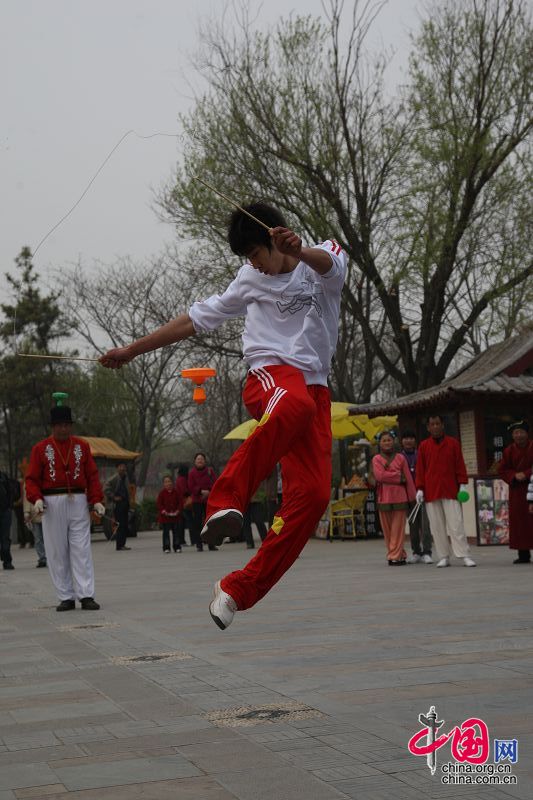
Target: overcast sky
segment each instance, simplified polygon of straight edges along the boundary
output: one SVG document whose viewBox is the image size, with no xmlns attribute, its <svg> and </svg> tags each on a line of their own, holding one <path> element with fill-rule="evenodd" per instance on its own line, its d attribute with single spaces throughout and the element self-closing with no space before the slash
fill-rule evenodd
<svg viewBox="0 0 533 800">
<path fill-rule="evenodd" d="M 0 131 L 0 253 L 2 273 L 13 268 L 13 260 L 24 244 L 34 249 L 45 234 L 74 204 L 105 157 L 127 129 L 143 134 L 179 132 L 177 116 L 192 106 L 190 81 L 196 81 L 190 61 L 197 47 L 199 27 L 210 17 L 221 15 L 224 0 L 2 0 L 0 7 L 1 126 Z M 157 137 L 143 141 L 129 136 L 114 154 L 77 208 L 41 247 L 34 262 L 44 277 L 50 269 L 82 259 L 89 270 L 97 258 L 108 263 L 126 253 L 136 259 L 158 252 L 175 235 L 171 227 L 158 221 L 151 207 L 153 191 L 167 179 L 179 155 L 179 139 Z M 409 30 L 417 26 L 417 0 L 390 0 L 376 22 L 370 40 L 373 48 L 395 47 L 395 73 L 399 76 L 406 63 Z M 271 25 L 291 11 L 323 15 L 321 0 L 267 0 L 259 14 L 260 24 Z M 0 298 L 5 298 L 5 286 L 0 281 Z"/>
</svg>

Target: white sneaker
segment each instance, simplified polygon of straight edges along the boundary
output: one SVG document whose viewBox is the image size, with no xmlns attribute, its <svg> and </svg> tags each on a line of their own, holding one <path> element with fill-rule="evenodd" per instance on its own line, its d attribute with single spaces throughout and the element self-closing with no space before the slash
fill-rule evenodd
<svg viewBox="0 0 533 800">
<path fill-rule="evenodd" d="M 227 593 L 222 590 L 220 584 L 220 580 L 215 584 L 214 591 L 214 598 L 210 604 L 209 609 L 212 618 L 219 628 L 223 630 L 227 628 L 231 623 L 235 613 L 238 609 L 235 600 Z"/>
<path fill-rule="evenodd" d="M 463 560 L 465 568 L 466 567 L 474 567 L 476 566 L 476 562 L 471 558 L 469 557 L 465 557 Z"/>
<path fill-rule="evenodd" d="M 422 559 L 423 563 L 428 564 L 432 564 L 434 563 L 432 558 L 431 555 L 427 554 L 422 555 Z"/>
<path fill-rule="evenodd" d="M 170 554 L 171 550 L 170 552 L 170 549 L 165 549 L 164 552 L 166 554 Z"/>
<path fill-rule="evenodd" d="M 448 557 L 443 557 L 445 558 L 440 559 L 437 564 L 436 563 L 437 568 L 448 567 L 450 566 Z"/>
<path fill-rule="evenodd" d="M 423 559 L 420 555 L 412 553 L 407 559 L 407 564 L 413 564 L 418 563 Z"/>
<path fill-rule="evenodd" d="M 201 532 L 201 541 L 205 544 L 219 546 L 223 541 L 226 537 L 239 538 L 243 524 L 243 515 L 239 510 L 232 508 L 223 509 L 212 514 L 206 522 Z"/>
</svg>

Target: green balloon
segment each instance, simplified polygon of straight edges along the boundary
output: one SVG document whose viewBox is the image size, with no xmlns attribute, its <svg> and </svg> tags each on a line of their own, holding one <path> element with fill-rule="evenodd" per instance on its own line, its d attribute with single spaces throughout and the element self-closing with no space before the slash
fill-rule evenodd
<svg viewBox="0 0 533 800">
<path fill-rule="evenodd" d="M 459 491 L 457 495 L 457 499 L 460 503 L 464 503 L 468 501 L 470 499 L 470 495 L 469 492 L 462 490 L 464 491 Z"/>
</svg>

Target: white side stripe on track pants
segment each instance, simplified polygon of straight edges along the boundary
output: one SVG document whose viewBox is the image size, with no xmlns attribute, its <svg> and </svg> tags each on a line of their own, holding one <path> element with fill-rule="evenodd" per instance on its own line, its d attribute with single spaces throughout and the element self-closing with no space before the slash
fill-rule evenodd
<svg viewBox="0 0 533 800">
<path fill-rule="evenodd" d="M 251 369 L 250 373 L 259 380 L 261 384 L 264 391 L 266 392 L 275 387 L 275 383 L 274 379 L 270 373 L 264 368 L 260 367 L 260 368 Z"/>
</svg>

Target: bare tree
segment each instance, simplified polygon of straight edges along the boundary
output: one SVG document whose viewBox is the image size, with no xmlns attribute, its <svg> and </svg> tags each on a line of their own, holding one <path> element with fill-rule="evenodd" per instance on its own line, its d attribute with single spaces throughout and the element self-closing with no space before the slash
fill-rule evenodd
<svg viewBox="0 0 533 800">
<path fill-rule="evenodd" d="M 80 265 L 72 275 L 69 284 L 74 288 L 68 298 L 70 314 L 75 330 L 98 352 L 104 352 L 110 347 L 123 346 L 153 330 L 185 309 L 178 306 L 186 301 L 179 290 L 179 283 L 176 267 L 161 259 L 148 264 L 138 265 L 127 259 L 122 259 L 110 266 L 102 266 L 94 276 L 86 276 Z M 190 366 L 191 349 L 186 342 L 139 356 L 113 376 L 114 387 L 118 376 L 124 392 L 131 398 L 136 414 L 136 432 L 129 445 L 143 452 L 138 479 L 139 485 L 143 487 L 152 451 L 182 424 L 192 413 L 189 385 L 180 378 L 181 367 Z"/>
<path fill-rule="evenodd" d="M 256 32 L 244 12 L 237 34 L 218 26 L 206 31 L 204 57 L 199 67 L 210 88 L 183 122 L 187 143 L 183 161 L 159 198 L 161 212 L 183 231 L 206 242 L 205 251 L 221 249 L 226 211 L 217 199 L 191 179 L 197 173 L 223 191 L 244 201 L 263 196 L 283 209 L 294 226 L 312 242 L 334 235 L 348 251 L 350 263 L 343 299 L 342 329 L 334 377 L 340 398 L 367 400 L 393 379 L 405 393 L 442 381 L 453 360 L 481 341 L 477 332 L 494 322 L 490 336 L 503 336 L 527 313 L 518 299 L 531 293 L 530 222 L 528 138 L 533 123 L 530 111 L 532 35 L 525 0 L 447 0 L 430 8 L 413 43 L 409 82 L 398 99 L 388 99 L 383 90 L 384 56 L 371 60 L 365 50 L 366 33 L 383 3 L 353 2 L 351 17 L 342 0 L 330 0 L 328 22 L 299 17 L 283 21 L 273 32 Z"/>
</svg>

